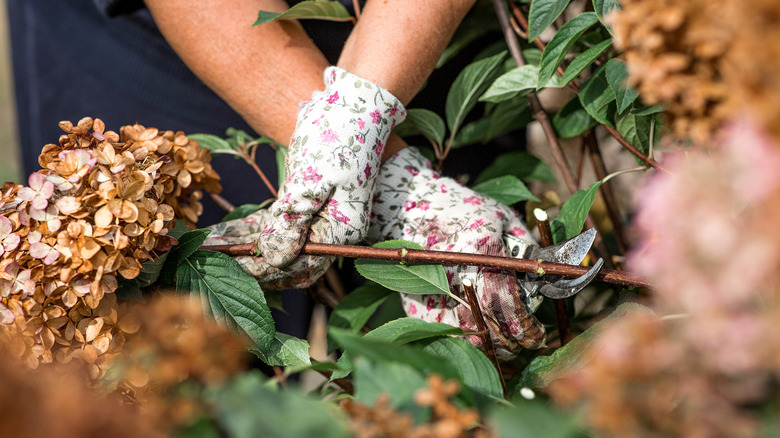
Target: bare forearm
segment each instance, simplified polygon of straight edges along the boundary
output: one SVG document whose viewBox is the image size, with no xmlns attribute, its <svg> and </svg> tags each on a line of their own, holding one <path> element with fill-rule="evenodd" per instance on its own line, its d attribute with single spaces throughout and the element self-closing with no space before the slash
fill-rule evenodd
<svg viewBox="0 0 780 438">
<path fill-rule="evenodd" d="M 311 41 L 297 22 L 287 21 L 272 22 L 256 27 L 251 26 L 259 10 L 284 11 L 289 6 L 282 0 L 206 0 L 193 3 L 187 0 L 146 0 L 147 5 L 165 38 L 192 71 L 242 116 L 256 131 L 284 144 L 288 143 L 295 126 L 298 104 L 310 98 L 312 91 L 323 88 L 322 73 L 329 63 Z"/>
<path fill-rule="evenodd" d="M 366 4 L 360 19 L 348 40 L 338 62 L 339 66 L 390 91 L 406 105 L 419 90 L 434 68 L 436 63 L 462 19 L 476 0 L 370 0 Z"/>
</svg>

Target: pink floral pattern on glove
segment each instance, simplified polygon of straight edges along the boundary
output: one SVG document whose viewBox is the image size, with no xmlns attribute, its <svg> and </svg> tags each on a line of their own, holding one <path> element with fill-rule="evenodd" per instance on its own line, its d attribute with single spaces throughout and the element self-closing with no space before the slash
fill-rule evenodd
<svg viewBox="0 0 780 438">
<path fill-rule="evenodd" d="M 353 244 L 364 239 L 367 232 L 372 196 L 384 146 L 393 127 L 404 120 L 406 112 L 402 104 L 392 94 L 376 85 L 337 67 L 329 67 L 325 72 L 325 92 L 315 92 L 310 100 L 302 105 L 285 164 L 287 179 L 280 192 L 279 197 L 270 208 L 271 219 L 258 237 L 258 247 L 268 264 L 283 268 L 296 258 L 305 240 L 313 218 L 318 216 L 330 222 L 330 230 L 324 243 Z"/>
<path fill-rule="evenodd" d="M 495 200 L 475 192 L 450 178 L 440 176 L 430 168 L 430 164 L 416 148 L 408 147 L 390 158 L 381 168 L 374 198 L 373 217 L 368 236 L 370 241 L 401 239 L 416 242 L 427 249 L 508 256 L 502 236 L 506 233 L 530 240 L 530 236 L 516 212 Z M 538 348 L 544 345 L 545 335 L 543 326 L 528 310 L 513 273 L 475 267 L 461 267 L 445 266 L 452 293 L 463 298 L 462 278 L 469 278 L 473 283 L 499 356 L 505 360 L 514 357 L 523 348 Z M 471 331 L 477 331 L 471 311 L 445 295 L 401 295 L 406 314 L 432 322 L 442 322 Z M 481 347 L 481 338 L 472 335 L 468 340 Z"/>
</svg>

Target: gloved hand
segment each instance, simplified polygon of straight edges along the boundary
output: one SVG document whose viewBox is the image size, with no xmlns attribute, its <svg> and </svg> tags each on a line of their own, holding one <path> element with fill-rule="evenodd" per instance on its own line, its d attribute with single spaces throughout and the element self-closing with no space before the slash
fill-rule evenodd
<svg viewBox="0 0 780 438">
<path fill-rule="evenodd" d="M 268 289 L 304 288 L 309 286 L 322 276 L 336 257 L 331 257 L 302 255 L 286 266 L 281 268 L 270 265 L 263 257 L 247 256 L 239 256 L 234 258 L 246 272 L 257 278 L 262 288 Z M 212 231 L 205 241 L 203 245 L 218 245 L 243 244 L 255 242 L 267 225 L 273 218 L 269 210 L 262 209 L 244 218 L 219 223 L 209 227 Z M 324 242 L 333 238 L 330 221 L 320 213 L 313 218 L 308 236 L 312 242 Z"/>
<path fill-rule="evenodd" d="M 372 217 L 368 238 L 372 242 L 394 239 L 408 240 L 421 245 L 426 249 L 503 256 L 509 256 L 502 236 L 506 233 L 532 241 L 526 228 L 513 210 L 493 199 L 479 194 L 448 177 L 442 177 L 430 168 L 430 164 L 415 147 L 407 147 L 393 156 L 381 167 L 374 198 Z M 452 292 L 467 301 L 463 292 L 462 279 L 469 278 L 473 284 L 498 355 L 505 360 L 515 356 L 521 348 L 538 348 L 544 345 L 545 335 L 543 326 L 527 309 L 514 273 L 472 266 L 465 267 L 445 266 Z M 431 322 L 442 322 L 471 331 L 476 331 L 476 324 L 470 310 L 445 295 L 401 295 L 406 314 Z M 481 338 L 472 335 L 469 341 L 481 347 Z"/>
<path fill-rule="evenodd" d="M 272 219 L 266 221 L 266 229 L 259 235 L 258 248 L 269 265 L 282 268 L 292 262 L 299 253 L 315 213 L 330 222 L 329 232 L 322 236 L 325 243 L 354 244 L 364 239 L 367 231 L 372 196 L 383 150 L 393 127 L 405 119 L 406 112 L 402 104 L 391 93 L 338 67 L 329 67 L 325 72 L 326 91 L 314 93 L 311 99 L 300 108 L 286 163 L 287 179 L 271 209 Z"/>
</svg>

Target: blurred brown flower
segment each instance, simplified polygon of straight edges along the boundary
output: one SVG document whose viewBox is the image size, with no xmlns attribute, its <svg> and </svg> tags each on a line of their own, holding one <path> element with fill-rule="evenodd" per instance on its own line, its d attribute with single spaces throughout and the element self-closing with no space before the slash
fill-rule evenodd
<svg viewBox="0 0 780 438">
<path fill-rule="evenodd" d="M 645 314 L 629 314 L 603 329 L 589 353 L 590 363 L 579 372 L 550 385 L 553 396 L 562 404 L 578 403 L 584 409 L 587 420 L 604 435 L 620 437 L 727 437 L 756 436 L 760 422 L 760 410 L 777 400 L 776 382 L 780 379 L 780 337 L 776 328 L 780 307 L 780 231 L 776 225 L 780 220 L 780 146 L 752 122 L 742 121 L 722 129 L 718 143 L 705 150 L 692 151 L 669 160 L 669 173 L 657 174 L 646 187 L 635 223 L 645 240 L 629 257 L 629 267 L 653 280 L 656 317 Z"/>
<path fill-rule="evenodd" d="M 773 0 L 742 1 L 736 0 L 709 1 L 705 0 L 622 0 L 623 8 L 609 16 L 614 29 L 616 45 L 624 51 L 630 74 L 629 82 L 637 86 L 644 101 L 649 104 L 662 103 L 667 107 L 666 113 L 676 134 L 690 137 L 697 141 L 707 141 L 727 121 L 748 113 L 776 138 L 780 138 L 780 125 L 774 122 L 780 117 L 780 79 L 776 73 L 780 67 L 780 3 Z"/>
</svg>

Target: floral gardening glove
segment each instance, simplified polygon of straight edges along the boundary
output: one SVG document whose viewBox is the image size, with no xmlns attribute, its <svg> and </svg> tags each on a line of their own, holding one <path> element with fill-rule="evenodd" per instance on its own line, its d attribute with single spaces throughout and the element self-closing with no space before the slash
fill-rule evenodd
<svg viewBox="0 0 780 438">
<path fill-rule="evenodd" d="M 513 210 L 493 199 L 479 194 L 449 178 L 440 176 L 430 168 L 430 164 L 415 147 L 407 147 L 391 157 L 381 168 L 374 200 L 371 226 L 368 237 L 371 241 L 398 239 L 413 241 L 426 249 L 503 256 L 509 256 L 502 236 L 506 233 L 530 240 L 527 230 Z M 499 357 L 506 360 L 515 356 L 521 348 L 538 348 L 544 346 L 545 334 L 542 324 L 528 311 L 514 273 L 472 266 L 445 266 L 451 292 L 465 299 L 461 279 L 470 278 L 473 284 Z M 442 322 L 471 331 L 477 330 L 471 311 L 445 295 L 402 295 L 403 306 L 408 315 L 432 322 Z M 477 346 L 481 346 L 481 338 L 472 335 L 469 340 Z"/>
<path fill-rule="evenodd" d="M 263 257 L 247 256 L 239 256 L 234 258 L 246 272 L 255 277 L 263 288 L 270 289 L 303 288 L 310 286 L 325 273 L 335 257 L 308 256 L 304 255 L 297 258 L 287 266 L 280 268 L 270 265 Z M 270 211 L 262 209 L 244 218 L 223 222 L 209 227 L 212 231 L 203 245 L 218 245 L 243 244 L 256 241 L 273 217 Z M 319 213 L 313 218 L 308 235 L 311 242 L 323 242 L 333 238 L 329 219 L 326 214 Z"/>
<path fill-rule="evenodd" d="M 325 243 L 354 244 L 364 239 L 367 232 L 371 201 L 383 149 L 393 127 L 404 120 L 406 112 L 400 101 L 387 91 L 340 68 L 330 66 L 324 73 L 326 88 L 325 92 L 315 92 L 310 100 L 301 107 L 286 162 L 287 179 L 277 199 L 270 209 L 272 215 L 258 241 L 258 248 L 270 265 L 282 268 L 292 262 L 299 253 L 313 219 L 319 211 L 330 224 L 330 230 L 323 238 Z"/>
</svg>

